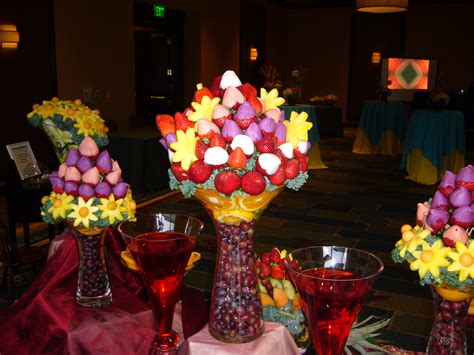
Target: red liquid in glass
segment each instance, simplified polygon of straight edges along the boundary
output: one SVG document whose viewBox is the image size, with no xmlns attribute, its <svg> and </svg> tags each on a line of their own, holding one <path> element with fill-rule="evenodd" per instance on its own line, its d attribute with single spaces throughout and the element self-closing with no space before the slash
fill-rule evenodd
<svg viewBox="0 0 474 355">
<path fill-rule="evenodd" d="M 195 245 L 195 241 L 181 233 L 173 232 L 153 232 L 136 237 L 129 246 L 141 274 L 148 289 L 155 317 L 155 321 L 160 337 L 165 336 L 170 336 L 174 337 L 172 330 L 173 315 L 185 269 L 190 256 Z"/>
<path fill-rule="evenodd" d="M 304 275 L 316 277 L 319 279 L 304 276 L 300 276 L 295 280 L 298 289 L 303 301 L 306 315 L 308 320 L 312 335 L 313 343 L 317 354 L 334 355 L 338 355 L 342 354 L 346 341 L 356 317 L 360 310 L 364 297 L 370 291 L 371 286 L 367 281 L 361 280 L 350 280 L 358 277 L 354 273 L 338 269 L 330 269 L 323 268 L 319 269 L 311 269 L 303 271 Z M 330 280 L 320 280 L 322 279 L 332 279 Z"/>
</svg>

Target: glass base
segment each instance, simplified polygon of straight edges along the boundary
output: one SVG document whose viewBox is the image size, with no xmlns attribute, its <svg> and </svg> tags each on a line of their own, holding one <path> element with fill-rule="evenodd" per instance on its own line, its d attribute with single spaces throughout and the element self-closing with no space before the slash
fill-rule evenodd
<svg viewBox="0 0 474 355">
<path fill-rule="evenodd" d="M 169 353 L 173 354 L 180 340 L 179 335 L 175 331 L 171 330 L 172 331 L 168 333 L 156 334 L 153 340 L 152 345 L 152 349 L 151 354 L 160 354 Z"/>
<path fill-rule="evenodd" d="M 222 334 L 222 332 L 217 330 L 213 329 L 211 325 L 209 323 L 208 327 L 209 333 L 216 339 L 226 343 L 233 343 L 237 344 L 250 342 L 257 339 L 258 338 L 263 334 L 265 329 L 264 325 L 262 325 L 260 329 L 258 329 L 253 333 L 250 335 L 246 336 L 242 336 L 231 334 L 227 337 Z"/>
<path fill-rule="evenodd" d="M 104 294 L 97 296 L 92 297 L 86 296 L 84 296 L 80 294 L 80 290 L 77 291 L 76 296 L 76 303 L 82 306 L 87 307 L 97 308 L 102 307 L 109 305 L 112 301 L 112 293 L 109 287 L 106 292 Z"/>
</svg>

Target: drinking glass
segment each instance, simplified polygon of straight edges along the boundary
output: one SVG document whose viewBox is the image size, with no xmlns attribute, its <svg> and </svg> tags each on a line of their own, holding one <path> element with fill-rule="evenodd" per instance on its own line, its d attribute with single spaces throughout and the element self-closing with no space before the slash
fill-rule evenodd
<svg viewBox="0 0 474 355">
<path fill-rule="evenodd" d="M 286 262 L 287 267 L 303 301 L 303 308 L 311 331 L 313 343 L 317 354 L 332 355 L 338 355 L 342 354 L 353 323 L 361 308 L 363 299 L 371 289 L 373 283 L 384 268 L 382 261 L 373 254 L 357 249 L 333 246 L 316 246 L 296 250 L 290 253 L 290 259 L 296 260 L 298 264 Z"/>
<path fill-rule="evenodd" d="M 179 336 L 172 328 L 173 316 L 180 288 L 188 260 L 195 246 L 197 238 L 203 228 L 203 223 L 198 219 L 184 215 L 160 213 L 156 214 L 136 214 L 136 221 L 128 221 L 121 224 L 118 229 L 126 243 L 136 263 L 150 297 L 157 332 L 152 343 L 152 353 L 165 353 L 174 351 L 179 342 Z"/>
</svg>

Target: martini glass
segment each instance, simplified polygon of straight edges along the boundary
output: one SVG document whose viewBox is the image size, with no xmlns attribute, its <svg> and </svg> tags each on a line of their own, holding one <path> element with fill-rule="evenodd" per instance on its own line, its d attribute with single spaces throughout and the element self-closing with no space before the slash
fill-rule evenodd
<svg viewBox="0 0 474 355">
<path fill-rule="evenodd" d="M 172 328 L 173 316 L 180 288 L 188 260 L 195 246 L 197 238 L 203 228 L 203 223 L 197 219 L 186 215 L 168 214 L 150 214 L 136 215 L 136 220 L 122 223 L 118 229 L 126 243 L 136 263 L 148 291 L 155 320 L 155 326 L 157 331 L 152 344 L 152 353 L 166 353 L 174 351 L 179 342 L 179 336 Z"/>
<path fill-rule="evenodd" d="M 303 301 L 303 308 L 311 331 L 313 343 L 317 354 L 332 355 L 341 355 L 352 327 L 353 323 L 361 308 L 363 299 L 371 289 L 373 283 L 384 267 L 380 259 L 374 255 L 357 249 L 333 246 L 316 246 L 295 250 L 290 255 L 290 259 L 296 260 L 298 264 L 285 262 Z"/>
</svg>

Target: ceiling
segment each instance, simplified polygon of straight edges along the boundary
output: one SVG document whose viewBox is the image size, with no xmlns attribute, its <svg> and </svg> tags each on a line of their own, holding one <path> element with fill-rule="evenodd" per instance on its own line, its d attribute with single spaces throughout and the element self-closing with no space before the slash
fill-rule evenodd
<svg viewBox="0 0 474 355">
<path fill-rule="evenodd" d="M 356 7 L 356 0 L 269 0 L 272 2 L 289 8 L 314 7 Z M 473 0 L 409 0 L 409 6 L 440 4 L 473 4 Z"/>
</svg>

